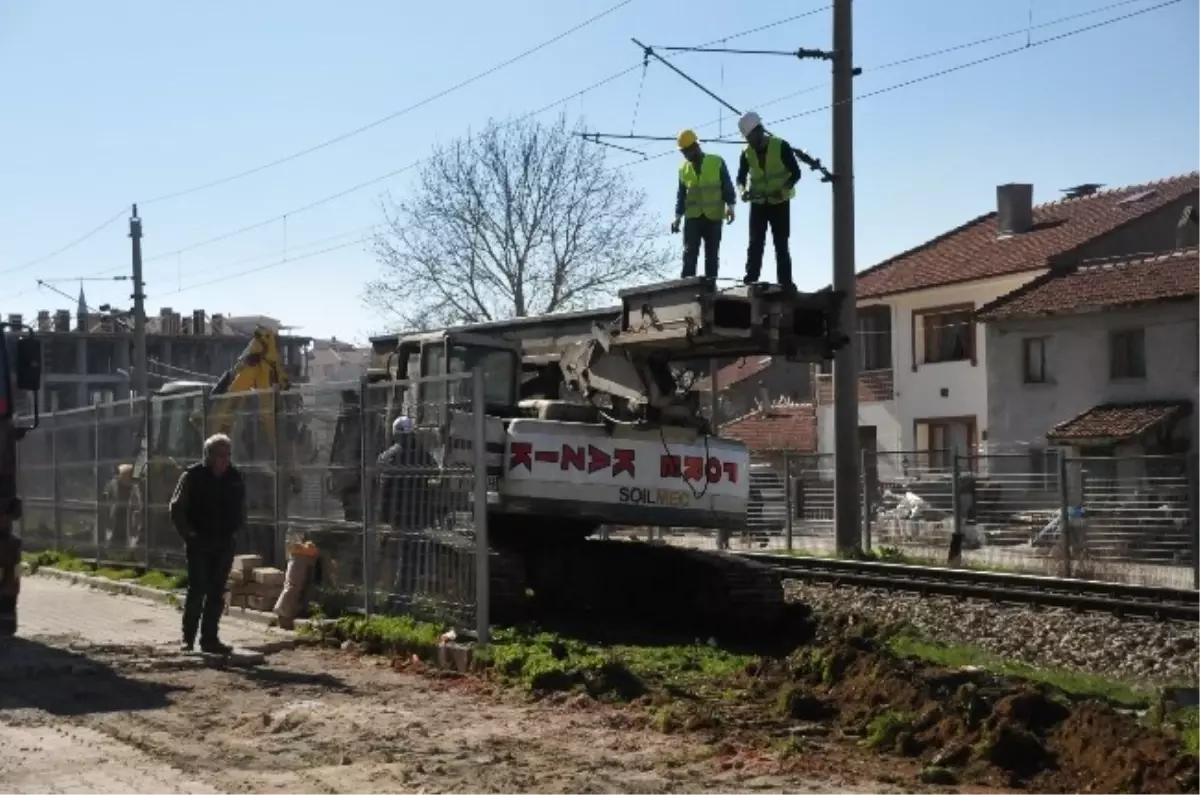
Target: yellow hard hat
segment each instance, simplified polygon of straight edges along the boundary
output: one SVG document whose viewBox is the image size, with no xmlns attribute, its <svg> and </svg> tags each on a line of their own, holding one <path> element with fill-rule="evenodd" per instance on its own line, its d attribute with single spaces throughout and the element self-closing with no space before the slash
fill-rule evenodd
<svg viewBox="0 0 1200 795">
<path fill-rule="evenodd" d="M 679 133 L 677 140 L 678 146 L 680 149 L 684 149 L 698 143 L 698 138 L 695 132 L 690 129 L 685 129 Z"/>
</svg>

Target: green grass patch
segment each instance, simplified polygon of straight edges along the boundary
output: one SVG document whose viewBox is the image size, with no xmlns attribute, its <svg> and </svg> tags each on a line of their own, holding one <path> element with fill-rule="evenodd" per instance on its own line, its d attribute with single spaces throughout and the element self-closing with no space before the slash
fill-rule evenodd
<svg viewBox="0 0 1200 795">
<path fill-rule="evenodd" d="M 890 710 L 877 716 L 870 722 L 863 743 L 866 747 L 879 751 L 890 751 L 896 747 L 902 734 L 913 731 L 913 716 L 905 712 Z"/>
<path fill-rule="evenodd" d="M 1181 744 L 1186 751 L 1194 756 L 1200 756 L 1200 710 L 1196 706 L 1177 710 L 1173 716 L 1174 722 L 1179 732 Z"/>
<path fill-rule="evenodd" d="M 29 568 L 31 575 L 43 567 L 104 578 L 115 581 L 135 583 L 152 589 L 172 591 L 184 589 L 187 585 L 187 573 L 175 571 L 148 570 L 140 568 L 104 566 L 97 567 L 95 563 L 80 558 L 73 553 L 46 550 L 36 553 L 26 553 L 23 557 L 23 561 Z"/>
<path fill-rule="evenodd" d="M 489 645 L 475 649 L 473 664 L 504 682 L 532 692 L 578 690 L 606 700 L 627 701 L 652 692 L 678 693 L 682 691 L 705 692 L 717 698 L 740 691 L 731 687 L 759 658 L 734 653 L 703 644 L 677 645 L 622 645 L 593 642 L 533 628 L 496 630 Z M 434 656 L 444 625 L 420 621 L 408 616 L 378 616 L 346 616 L 326 624 L 312 623 L 304 631 L 309 635 L 337 641 L 352 641 L 362 644 L 366 651 L 400 656 L 414 654 L 426 660 Z"/>
<path fill-rule="evenodd" d="M 1086 673 L 1066 670 L 1037 668 L 1021 662 L 1003 659 L 977 647 L 966 645 L 953 645 L 934 643 L 901 633 L 887 639 L 887 647 L 895 656 L 920 659 L 934 664 L 952 668 L 973 666 L 997 675 L 1047 685 L 1075 698 L 1098 698 L 1115 705 L 1130 707 L 1144 706 L 1154 701 L 1156 692 L 1154 688 Z"/>
</svg>

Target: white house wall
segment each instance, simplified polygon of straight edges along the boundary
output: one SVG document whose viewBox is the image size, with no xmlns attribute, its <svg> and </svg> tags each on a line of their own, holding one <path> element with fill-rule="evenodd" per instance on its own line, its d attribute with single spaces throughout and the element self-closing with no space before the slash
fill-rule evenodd
<svg viewBox="0 0 1200 795">
<path fill-rule="evenodd" d="M 1045 446 L 1045 433 L 1052 425 L 1071 418 L 1100 403 L 1152 400 L 1197 400 L 1200 366 L 1198 362 L 1198 309 L 1196 303 L 1177 305 L 1164 304 L 1151 309 L 1112 311 L 1065 317 L 1012 321 L 986 324 L 986 347 L 992 362 L 988 375 L 991 394 L 989 425 L 994 444 L 1015 450 L 1030 446 Z M 1109 378 L 1109 331 L 1140 326 L 1145 328 L 1146 379 L 1114 381 Z M 1048 337 L 1045 355 L 1048 384 L 1024 384 L 1022 339 L 1036 336 Z M 1197 414 L 1192 412 L 1190 439 L 1197 440 Z"/>
<path fill-rule="evenodd" d="M 890 296 L 882 299 L 859 301 L 859 307 L 886 305 L 891 309 L 892 348 L 894 399 L 890 401 L 859 403 L 859 425 L 875 425 L 879 449 L 888 452 L 911 451 L 916 448 L 914 422 L 919 419 L 975 416 L 980 446 L 984 447 L 988 438 L 988 403 L 987 354 L 982 325 L 976 324 L 976 364 L 966 361 L 920 364 L 913 370 L 913 312 L 925 309 L 971 303 L 976 308 L 1016 289 L 1045 272 L 1032 271 L 1021 274 Z M 818 407 L 818 434 L 821 453 L 831 453 L 834 449 L 834 410 L 832 404 Z"/>
</svg>

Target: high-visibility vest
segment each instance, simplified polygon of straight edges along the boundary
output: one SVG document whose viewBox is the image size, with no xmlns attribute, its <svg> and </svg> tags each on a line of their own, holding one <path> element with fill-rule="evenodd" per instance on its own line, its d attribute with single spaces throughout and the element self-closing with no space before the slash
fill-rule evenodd
<svg viewBox="0 0 1200 795">
<path fill-rule="evenodd" d="M 685 161 L 679 171 L 680 180 L 686 189 L 684 215 L 688 218 L 704 217 L 720 221 L 724 214 L 724 202 L 722 196 L 721 169 L 723 165 L 723 159 L 717 155 L 705 154 L 698 174 L 690 159 Z"/>
<path fill-rule="evenodd" d="M 791 173 L 784 164 L 781 154 L 781 139 L 772 136 L 768 139 L 764 163 L 760 166 L 759 153 L 751 146 L 747 145 L 744 151 L 749 168 L 747 189 L 750 195 L 750 202 L 777 204 L 795 197 L 794 187 L 785 192 L 783 199 L 766 199 L 770 195 L 783 190 Z"/>
</svg>

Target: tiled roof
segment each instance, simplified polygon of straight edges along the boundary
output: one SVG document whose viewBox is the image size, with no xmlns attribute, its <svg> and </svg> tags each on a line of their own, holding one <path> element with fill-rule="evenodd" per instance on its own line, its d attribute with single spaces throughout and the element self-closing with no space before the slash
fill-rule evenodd
<svg viewBox="0 0 1200 795">
<path fill-rule="evenodd" d="M 758 410 L 722 425 L 719 435 L 743 442 L 751 451 L 780 451 L 815 452 L 817 448 L 817 424 L 815 408 L 809 403 L 783 406 L 773 406 L 764 411 Z"/>
<path fill-rule="evenodd" d="M 723 390 L 766 371 L 773 364 L 772 356 L 762 356 L 760 357 L 742 357 L 732 363 L 717 370 L 718 388 Z M 709 391 L 711 387 L 711 380 L 706 376 L 698 381 L 695 388 L 699 391 Z"/>
<path fill-rule="evenodd" d="M 1190 403 L 1177 401 L 1149 401 L 1133 403 L 1113 403 L 1097 405 L 1071 419 L 1056 425 L 1047 433 L 1047 439 L 1056 442 L 1082 441 L 1103 439 L 1122 440 L 1134 438 L 1157 424 L 1177 416 L 1186 415 L 1190 410 Z"/>
<path fill-rule="evenodd" d="M 985 322 L 1012 318 L 1041 316 L 1198 298 L 1200 294 L 1200 252 L 1195 248 L 1133 259 L 1098 261 L 1081 265 L 1066 272 L 1048 273 L 980 308 L 976 318 Z"/>
<path fill-rule="evenodd" d="M 857 280 L 857 295 L 861 299 L 1041 269 L 1085 243 L 1200 189 L 1200 172 L 1184 175 L 1036 206 L 1033 210 L 1033 227 L 1030 231 L 1002 238 L 998 235 L 995 211 L 980 216 L 936 238 L 859 273 Z"/>
</svg>

